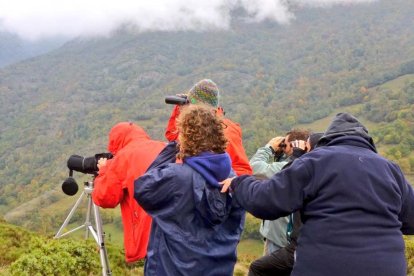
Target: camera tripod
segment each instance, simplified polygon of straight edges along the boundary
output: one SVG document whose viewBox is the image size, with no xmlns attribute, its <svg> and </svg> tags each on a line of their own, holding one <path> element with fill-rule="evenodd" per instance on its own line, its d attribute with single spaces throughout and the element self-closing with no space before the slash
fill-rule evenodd
<svg viewBox="0 0 414 276">
<path fill-rule="evenodd" d="M 99 246 L 100 258 L 102 269 L 102 276 L 112 275 L 111 274 L 108 257 L 105 245 L 104 240 L 105 233 L 103 231 L 101 218 L 98 206 L 93 203 L 92 199 L 91 194 L 93 190 L 93 182 L 84 182 L 84 190 L 70 211 L 67 217 L 62 225 L 59 230 L 54 237 L 56 239 L 63 237 L 83 228 L 85 228 L 85 239 L 89 239 L 89 232 L 90 232 L 98 245 Z M 85 223 L 73 229 L 63 233 L 64 229 L 66 228 L 77 208 L 80 204 L 85 195 L 87 198 L 87 209 Z M 95 229 L 91 222 L 92 210 L 95 222 Z"/>
</svg>

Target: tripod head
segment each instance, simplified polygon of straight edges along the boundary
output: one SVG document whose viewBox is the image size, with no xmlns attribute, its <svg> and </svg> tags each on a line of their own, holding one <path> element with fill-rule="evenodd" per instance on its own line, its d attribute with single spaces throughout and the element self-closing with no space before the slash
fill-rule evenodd
<svg viewBox="0 0 414 276">
<path fill-rule="evenodd" d="M 78 192 L 79 188 L 79 187 L 76 181 L 73 176 L 73 170 L 69 170 L 69 174 L 68 178 L 66 178 L 62 184 L 62 191 L 67 195 L 72 196 L 76 194 Z M 92 181 L 84 182 L 85 188 L 84 187 L 85 190 L 89 189 L 93 189 L 93 182 L 97 175 L 98 174 L 93 174 L 93 178 Z M 87 193 L 90 194 L 91 192 Z"/>
<path fill-rule="evenodd" d="M 94 182 L 92 181 L 87 181 L 85 182 L 84 183 L 84 192 L 89 195 L 91 195 L 93 190 L 93 186 Z"/>
</svg>

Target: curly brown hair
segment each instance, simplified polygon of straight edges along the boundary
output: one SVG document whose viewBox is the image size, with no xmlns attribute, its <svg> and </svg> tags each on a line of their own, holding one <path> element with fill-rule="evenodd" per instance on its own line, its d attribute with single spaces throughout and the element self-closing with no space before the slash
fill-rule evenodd
<svg viewBox="0 0 414 276">
<path fill-rule="evenodd" d="M 184 159 L 186 157 L 195 156 L 203 152 L 224 153 L 227 145 L 227 140 L 224 134 L 224 125 L 221 119 L 215 114 L 215 110 L 205 105 L 189 105 L 182 109 L 181 113 L 177 119 L 177 123 L 179 131 L 179 142 L 180 140 L 179 152 L 176 156 L 180 159 Z"/>
</svg>

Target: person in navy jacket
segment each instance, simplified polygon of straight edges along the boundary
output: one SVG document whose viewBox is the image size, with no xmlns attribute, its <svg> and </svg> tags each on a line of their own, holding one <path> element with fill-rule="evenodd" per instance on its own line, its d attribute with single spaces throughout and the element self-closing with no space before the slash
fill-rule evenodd
<svg viewBox="0 0 414 276">
<path fill-rule="evenodd" d="M 405 276 L 407 267 L 404 252 L 405 247 L 402 234 L 414 235 L 414 192 L 398 166 L 377 154 L 373 141 L 365 127 L 354 117 L 347 113 L 338 113 L 313 151 L 295 160 L 290 167 L 275 175 L 270 180 L 257 180 L 251 176 L 241 176 L 223 181 L 223 192 L 229 189 L 235 200 L 244 208 L 258 218 L 271 220 L 301 209 L 303 224 L 298 242 L 294 267 L 291 275 L 321 276 L 326 275 L 345 276 L 354 275 Z"/>
<path fill-rule="evenodd" d="M 224 135 L 222 120 L 210 108 L 197 105 L 189 105 L 182 110 L 178 120 L 180 145 L 177 156 L 183 163 L 166 163 L 165 160 L 175 160 L 176 148 L 175 142 L 170 143 L 160 154 L 153 164 L 148 172 L 135 181 L 135 198 L 142 207 L 153 219 L 146 261 L 144 269 L 146 275 L 233 275 L 233 271 L 236 260 L 236 249 L 244 225 L 245 211 L 239 206 L 235 204 L 229 195 L 220 192 L 221 186 L 219 182 L 229 177 L 231 170 L 231 159 L 225 151 L 227 140 Z"/>
</svg>

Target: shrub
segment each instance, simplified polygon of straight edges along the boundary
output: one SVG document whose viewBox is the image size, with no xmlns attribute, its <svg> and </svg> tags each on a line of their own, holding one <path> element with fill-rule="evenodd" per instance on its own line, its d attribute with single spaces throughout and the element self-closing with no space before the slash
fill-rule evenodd
<svg viewBox="0 0 414 276">
<path fill-rule="evenodd" d="M 405 238 L 406 248 L 407 269 L 407 275 L 414 275 L 414 240 L 409 238 Z"/>
<path fill-rule="evenodd" d="M 261 220 L 254 217 L 251 214 L 247 213 L 244 228 L 242 235 L 242 239 L 261 239 L 261 235 L 259 231 L 260 227 Z"/>
<path fill-rule="evenodd" d="M 45 240 L 37 237 L 32 239 L 30 251 L 19 257 L 16 261 L 12 263 L 9 270 L 12 275 L 90 275 L 92 274 L 96 275 L 100 274 L 101 267 L 96 247 L 89 242 L 75 242 L 72 240 L 49 240 L 45 242 Z"/>
</svg>

